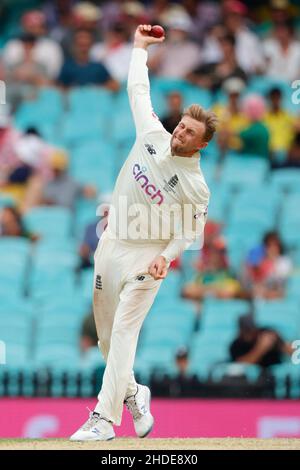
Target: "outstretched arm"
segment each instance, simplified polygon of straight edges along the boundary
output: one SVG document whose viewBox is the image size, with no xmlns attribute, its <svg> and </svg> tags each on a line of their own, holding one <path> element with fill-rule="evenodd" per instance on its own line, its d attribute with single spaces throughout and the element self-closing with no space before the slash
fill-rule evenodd
<svg viewBox="0 0 300 470">
<path fill-rule="evenodd" d="M 149 130 L 161 130 L 164 128 L 155 114 L 154 114 L 151 102 L 150 93 L 150 86 L 148 74 L 147 60 L 148 56 L 147 51 L 148 46 L 152 44 L 162 43 L 164 41 L 164 37 L 160 38 L 155 38 L 148 35 L 151 30 L 151 25 L 139 25 L 135 33 L 133 50 L 129 70 L 127 88 L 131 107 L 136 128 L 137 135 Z"/>
</svg>

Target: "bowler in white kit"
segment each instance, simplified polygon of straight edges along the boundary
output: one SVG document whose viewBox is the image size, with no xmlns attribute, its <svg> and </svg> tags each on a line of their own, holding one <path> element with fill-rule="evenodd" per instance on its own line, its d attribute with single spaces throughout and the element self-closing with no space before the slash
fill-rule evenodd
<svg viewBox="0 0 300 470">
<path fill-rule="evenodd" d="M 154 419 L 150 411 L 150 392 L 149 387 L 136 383 L 133 368 L 139 333 L 144 320 L 153 303 L 162 281 L 166 276 L 170 262 L 178 256 L 203 234 L 210 194 L 199 165 L 199 151 L 207 146 L 216 129 L 216 116 L 195 104 L 187 108 L 172 135 L 166 131 L 152 109 L 147 64 L 147 49 L 149 45 L 162 42 L 164 38 L 155 38 L 149 35 L 151 25 L 140 25 L 136 30 L 128 78 L 128 94 L 136 129 L 136 141 L 118 176 L 113 194 L 107 227 L 100 239 L 95 255 L 94 296 L 94 314 L 100 349 L 106 362 L 102 386 L 98 396 L 98 403 L 86 422 L 69 438 L 76 441 L 113 439 L 115 435 L 113 426 L 121 424 L 124 403 L 132 414 L 136 433 L 139 437 L 146 437 L 153 427 Z"/>
</svg>

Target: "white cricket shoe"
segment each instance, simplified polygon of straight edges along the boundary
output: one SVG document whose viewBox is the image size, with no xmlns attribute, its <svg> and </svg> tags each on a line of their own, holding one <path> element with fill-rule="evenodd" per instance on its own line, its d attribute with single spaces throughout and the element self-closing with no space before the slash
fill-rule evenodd
<svg viewBox="0 0 300 470">
<path fill-rule="evenodd" d="M 154 419 L 150 412 L 150 404 L 151 396 L 150 389 L 146 386 L 141 385 L 137 385 L 137 390 L 136 394 L 126 398 L 124 402 L 133 417 L 135 431 L 138 437 L 142 438 L 147 436 L 151 432 L 154 423 Z"/>
<path fill-rule="evenodd" d="M 113 428 L 112 423 L 101 417 L 99 413 L 95 412 L 90 412 L 89 418 L 70 438 L 71 441 L 106 441 L 114 439 L 115 435 Z"/>
</svg>

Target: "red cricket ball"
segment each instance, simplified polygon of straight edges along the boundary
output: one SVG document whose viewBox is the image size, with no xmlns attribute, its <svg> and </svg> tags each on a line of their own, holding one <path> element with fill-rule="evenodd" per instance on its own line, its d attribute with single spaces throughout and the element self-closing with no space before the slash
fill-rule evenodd
<svg viewBox="0 0 300 470">
<path fill-rule="evenodd" d="M 153 27 L 152 25 L 151 32 L 150 30 L 149 35 L 156 38 L 160 38 L 164 36 L 165 36 L 165 32 L 162 26 L 158 25 L 154 25 Z"/>
</svg>

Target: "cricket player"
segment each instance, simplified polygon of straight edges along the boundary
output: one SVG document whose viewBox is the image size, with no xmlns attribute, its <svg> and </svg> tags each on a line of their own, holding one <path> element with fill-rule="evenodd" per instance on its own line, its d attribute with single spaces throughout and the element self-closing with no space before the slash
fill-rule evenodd
<svg viewBox="0 0 300 470">
<path fill-rule="evenodd" d="M 110 208 L 107 227 L 100 239 L 95 255 L 94 298 L 94 314 L 100 349 L 106 361 L 106 366 L 97 405 L 81 428 L 71 436 L 70 440 L 109 440 L 115 437 L 113 425 L 120 425 L 124 402 L 132 415 L 137 436 L 144 437 L 151 431 L 154 421 L 150 411 L 150 391 L 148 387 L 136 383 L 133 371 L 134 360 L 139 333 L 143 322 L 167 273 L 170 263 L 202 235 L 206 220 L 209 192 L 199 165 L 199 151 L 207 146 L 216 129 L 216 116 L 197 105 L 192 105 L 184 111 L 182 118 L 172 135 L 166 131 L 152 109 L 147 64 L 147 50 L 149 45 L 163 42 L 164 38 L 150 37 L 151 25 L 140 25 L 135 32 L 134 44 L 128 77 L 128 93 L 136 129 L 136 141 L 117 179 Z M 167 226 L 172 226 L 167 236 L 160 232 Z M 182 229 L 187 218 L 187 230 Z M 187 208 L 188 218 L 183 212 Z"/>
</svg>

